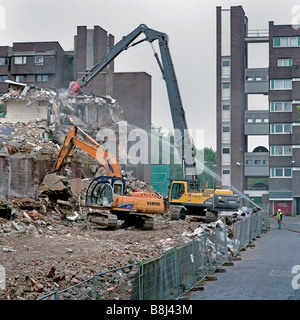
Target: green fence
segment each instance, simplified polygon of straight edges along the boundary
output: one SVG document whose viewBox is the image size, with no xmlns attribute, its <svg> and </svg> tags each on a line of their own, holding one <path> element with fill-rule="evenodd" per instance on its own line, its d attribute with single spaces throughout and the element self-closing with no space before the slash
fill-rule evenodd
<svg viewBox="0 0 300 320">
<path fill-rule="evenodd" d="M 151 184 L 156 191 L 163 194 L 163 195 L 167 195 L 169 186 L 170 170 L 169 165 L 151 165 Z"/>
</svg>

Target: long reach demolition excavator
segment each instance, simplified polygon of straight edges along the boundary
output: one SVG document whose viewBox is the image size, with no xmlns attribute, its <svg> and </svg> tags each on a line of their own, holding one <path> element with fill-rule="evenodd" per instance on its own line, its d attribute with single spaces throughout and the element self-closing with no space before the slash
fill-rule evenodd
<svg viewBox="0 0 300 320">
<path fill-rule="evenodd" d="M 88 71 L 78 80 L 70 83 L 69 89 L 74 96 L 78 95 L 81 89 L 86 86 L 99 73 L 122 52 L 127 49 L 143 42 L 148 41 L 152 46 L 154 54 L 166 85 L 174 129 L 176 129 L 175 138 L 175 144 L 182 160 L 183 171 L 185 179 L 171 181 L 168 197 L 169 204 L 181 207 L 180 214 L 183 219 L 187 215 L 204 216 L 207 210 L 214 212 L 236 210 L 239 206 L 239 197 L 232 190 L 226 189 L 201 189 L 197 174 L 197 168 L 195 156 L 195 148 L 192 140 L 188 133 L 188 129 L 184 110 L 182 104 L 180 93 L 174 68 L 168 45 L 168 38 L 167 34 L 148 28 L 145 24 L 141 24 L 134 30 L 126 36 L 125 36 L 92 68 Z M 121 211 L 128 201 L 128 198 L 122 198 L 124 187 L 124 182 L 121 176 L 119 165 L 112 166 L 107 157 L 108 155 L 103 152 L 104 165 L 110 174 L 107 176 L 97 178 L 92 181 L 87 190 L 86 205 L 102 208 L 109 208 L 113 213 L 117 210 Z M 151 213 L 146 204 L 151 202 L 156 203 L 159 212 L 163 208 L 162 204 L 163 200 L 158 198 L 156 194 L 150 194 L 150 201 L 145 194 L 142 193 L 137 196 L 132 198 L 132 204 L 125 209 L 126 213 L 133 210 L 137 203 L 141 204 L 140 210 L 145 213 Z M 66 138 L 81 148 L 85 148 L 75 135 L 77 129 L 73 127 L 74 132 L 69 134 Z M 161 60 L 159 57 L 152 44 L 156 39 L 159 45 Z M 135 41 L 142 33 L 145 37 L 143 39 Z M 97 148 L 101 148 L 98 143 L 90 139 Z M 69 152 L 64 149 L 63 153 Z"/>
</svg>

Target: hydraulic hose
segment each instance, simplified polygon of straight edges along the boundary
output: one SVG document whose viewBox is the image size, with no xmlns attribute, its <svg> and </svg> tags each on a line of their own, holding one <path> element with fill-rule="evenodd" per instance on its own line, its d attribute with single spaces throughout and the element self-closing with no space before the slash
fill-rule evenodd
<svg viewBox="0 0 300 320">
<path fill-rule="evenodd" d="M 287 230 L 292 232 L 299 233 L 300 233 L 300 232 L 299 230 L 295 230 L 288 227 L 287 227 L 285 223 L 284 223 L 280 220 L 276 218 L 268 213 L 264 211 L 266 214 L 275 220 L 279 221 Z"/>
</svg>

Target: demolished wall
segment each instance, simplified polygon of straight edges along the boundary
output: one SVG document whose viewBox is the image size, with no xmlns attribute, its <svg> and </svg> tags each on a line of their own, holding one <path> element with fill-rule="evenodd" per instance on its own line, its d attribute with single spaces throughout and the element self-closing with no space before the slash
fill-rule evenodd
<svg viewBox="0 0 300 320">
<path fill-rule="evenodd" d="M 10 197 L 25 197 L 38 198 L 38 188 L 46 173 L 51 170 L 57 158 L 60 147 L 71 125 L 77 125 L 91 136 L 95 137 L 100 128 L 104 126 L 114 128 L 117 121 L 123 120 L 123 111 L 116 101 L 108 97 L 90 96 L 83 96 L 73 97 L 64 92 L 42 89 L 32 86 L 27 88 L 25 95 L 23 87 L 19 89 L 14 87 L 1 97 L 0 103 L 7 105 L 7 115 L 0 120 L 0 199 L 10 199 Z M 66 168 L 70 170 L 71 178 L 81 178 L 94 176 L 98 162 L 82 151 L 75 149 L 72 153 Z M 41 117 L 36 111 L 39 106 L 43 112 Z M 19 110 L 16 106 L 21 106 Z"/>
</svg>

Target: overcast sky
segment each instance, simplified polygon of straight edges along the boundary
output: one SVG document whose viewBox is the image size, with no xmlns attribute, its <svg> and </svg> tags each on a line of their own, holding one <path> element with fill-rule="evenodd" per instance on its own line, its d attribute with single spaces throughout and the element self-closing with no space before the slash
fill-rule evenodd
<svg viewBox="0 0 300 320">
<path fill-rule="evenodd" d="M 297 15 L 300 11 L 300 0 L 277 1 L 273 0 L 242 0 L 238 1 L 218 0 L 86 0 L 82 1 L 74 0 L 0 0 L 0 45 L 7 45 L 11 46 L 13 42 L 34 41 L 59 41 L 64 50 L 74 49 L 74 37 L 77 25 L 85 25 L 92 29 L 94 25 L 98 25 L 115 36 L 115 43 L 142 23 L 169 35 L 169 45 L 178 81 L 189 128 L 204 130 L 204 145 L 216 149 L 216 68 L 215 64 L 216 60 L 216 6 L 227 8 L 234 5 L 242 5 L 249 20 L 249 29 L 268 29 L 268 21 L 272 21 L 276 24 L 290 24 L 294 22 L 300 22 Z M 144 43 L 121 54 L 115 61 L 115 72 L 145 71 L 152 76 L 152 124 L 172 130 L 172 123 L 166 89 L 149 43 Z"/>
</svg>

